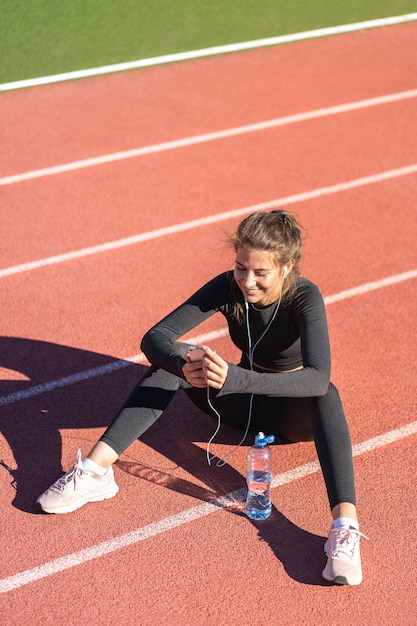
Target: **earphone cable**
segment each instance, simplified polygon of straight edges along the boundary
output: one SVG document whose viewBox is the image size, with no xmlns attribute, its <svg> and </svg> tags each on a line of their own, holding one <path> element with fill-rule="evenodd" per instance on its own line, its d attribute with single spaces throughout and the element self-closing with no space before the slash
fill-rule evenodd
<svg viewBox="0 0 417 626">
<path fill-rule="evenodd" d="M 210 398 L 210 387 L 207 387 L 207 401 L 209 406 L 216 416 L 218 421 L 216 429 L 209 441 L 207 445 L 206 454 L 208 465 L 211 465 L 212 460 L 215 458 L 219 459 L 216 464 L 219 467 L 225 465 L 229 457 L 236 449 L 240 447 L 246 438 L 249 431 L 252 414 L 252 410 L 254 394 L 252 393 L 250 397 L 247 422 L 244 436 L 238 444 L 223 456 L 215 455 L 210 455 L 210 447 L 214 439 L 220 430 L 221 424 L 221 416 L 220 414 L 213 405 Z M 250 369 L 253 372 L 253 361 L 254 351 L 266 334 L 274 321 L 280 307 L 282 296 L 282 287 L 281 285 L 280 295 L 274 312 L 266 328 L 252 348 L 252 341 L 250 329 L 249 314 L 249 306 L 247 301 L 245 299 L 245 319 L 248 341 L 248 353 Z"/>
</svg>

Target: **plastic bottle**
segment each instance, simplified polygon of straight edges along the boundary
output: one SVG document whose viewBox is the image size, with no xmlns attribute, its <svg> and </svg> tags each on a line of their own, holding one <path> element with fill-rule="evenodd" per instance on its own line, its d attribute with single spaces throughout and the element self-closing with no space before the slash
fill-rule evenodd
<svg viewBox="0 0 417 626">
<path fill-rule="evenodd" d="M 274 441 L 275 436 L 265 436 L 263 432 L 259 432 L 256 436 L 254 445 L 249 449 L 247 457 L 246 476 L 248 491 L 246 502 L 246 515 L 251 519 L 259 520 L 269 518 L 272 508 L 270 496 L 270 485 L 272 478 L 272 462 L 273 464 L 272 452 L 268 445 Z"/>
</svg>

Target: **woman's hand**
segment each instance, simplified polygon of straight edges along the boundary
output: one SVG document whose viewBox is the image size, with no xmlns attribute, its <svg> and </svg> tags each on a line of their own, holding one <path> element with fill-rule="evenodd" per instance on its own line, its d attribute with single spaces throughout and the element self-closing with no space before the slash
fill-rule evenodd
<svg viewBox="0 0 417 626">
<path fill-rule="evenodd" d="M 221 389 L 223 386 L 227 377 L 228 371 L 228 363 L 213 350 L 207 346 L 203 346 L 204 350 L 204 354 L 202 364 L 202 370 L 205 375 L 206 381 L 206 386 L 217 389 Z"/>
<path fill-rule="evenodd" d="M 191 362 L 190 357 L 187 356 L 187 361 L 184 365 L 182 369 L 185 379 L 188 383 L 194 387 L 203 388 L 208 387 L 205 374 L 202 369 L 203 365 L 202 360 L 196 361 Z M 201 356 L 203 356 L 203 351 L 201 351 Z"/>
<path fill-rule="evenodd" d="M 201 359 L 196 361 L 197 360 L 191 361 L 191 357 L 187 356 L 187 362 L 182 366 L 182 370 L 185 379 L 188 383 L 194 387 L 198 387 L 204 390 L 207 386 L 206 376 L 203 371 L 203 363 L 202 359 L 204 354 L 204 350 L 197 350 L 196 354 L 201 355 Z"/>
<path fill-rule="evenodd" d="M 213 350 L 207 346 L 203 346 L 203 350 L 201 354 L 203 360 L 191 362 L 188 356 L 187 361 L 182 368 L 186 381 L 194 387 L 202 388 L 211 387 L 217 389 L 221 389 L 226 379 L 228 372 L 228 363 Z"/>
</svg>

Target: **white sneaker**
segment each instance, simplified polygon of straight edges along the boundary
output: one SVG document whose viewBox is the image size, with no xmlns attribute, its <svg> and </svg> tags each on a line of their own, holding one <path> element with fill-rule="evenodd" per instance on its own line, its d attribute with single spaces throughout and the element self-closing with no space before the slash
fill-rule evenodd
<svg viewBox="0 0 417 626">
<path fill-rule="evenodd" d="M 362 571 L 360 553 L 360 536 L 368 538 L 359 531 L 349 525 L 345 525 L 338 528 L 331 527 L 328 539 L 325 544 L 324 550 L 328 558 L 326 566 L 322 573 L 324 579 L 339 585 L 357 585 L 361 583 L 362 579 Z"/>
<path fill-rule="evenodd" d="M 65 474 L 45 491 L 36 501 L 45 512 L 59 514 L 72 512 L 89 502 L 94 502 L 112 498 L 118 493 L 119 488 L 115 481 L 113 469 L 111 466 L 103 477 L 90 471 L 83 470 L 82 465 L 81 450 L 78 450 L 73 468 Z"/>
</svg>

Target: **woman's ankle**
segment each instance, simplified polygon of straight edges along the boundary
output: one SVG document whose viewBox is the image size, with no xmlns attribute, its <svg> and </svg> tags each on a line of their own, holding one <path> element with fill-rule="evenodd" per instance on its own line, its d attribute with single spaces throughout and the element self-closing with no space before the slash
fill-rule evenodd
<svg viewBox="0 0 417 626">
<path fill-rule="evenodd" d="M 90 460 L 99 466 L 103 468 L 107 469 L 117 461 L 118 455 L 109 445 L 102 441 L 98 441 L 93 447 L 89 453 L 86 458 Z"/>
<path fill-rule="evenodd" d="M 334 520 L 341 518 L 347 518 L 354 521 L 358 524 L 358 519 L 356 507 L 355 505 L 349 502 L 345 502 L 337 505 L 332 509 L 332 515 Z"/>
</svg>

